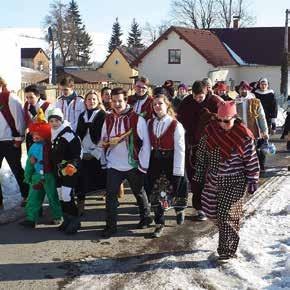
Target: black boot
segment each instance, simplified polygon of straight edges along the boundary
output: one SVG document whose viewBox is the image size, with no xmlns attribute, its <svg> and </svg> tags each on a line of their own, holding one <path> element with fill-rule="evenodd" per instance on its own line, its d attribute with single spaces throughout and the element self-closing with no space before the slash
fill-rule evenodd
<svg viewBox="0 0 290 290">
<path fill-rule="evenodd" d="M 65 231 L 66 227 L 68 226 L 70 222 L 69 215 L 64 213 L 63 214 L 63 220 L 62 224 L 58 227 L 58 230 L 63 231 Z"/>
<path fill-rule="evenodd" d="M 180 225 L 184 224 L 185 219 L 185 215 L 184 210 L 180 211 L 177 211 L 176 214 L 176 220 L 178 225 Z"/>
<path fill-rule="evenodd" d="M 27 228 L 35 228 L 36 225 L 35 222 L 27 220 L 25 220 L 21 222 L 18 224 Z"/>
<path fill-rule="evenodd" d="M 290 150 L 290 141 L 287 141 L 287 143 L 286 147 L 289 152 Z"/>
<path fill-rule="evenodd" d="M 153 219 L 149 216 L 147 217 L 145 217 L 141 219 L 137 226 L 138 229 L 144 229 L 149 227 L 149 226 L 153 221 Z"/>
<path fill-rule="evenodd" d="M 106 226 L 102 233 L 102 237 L 106 239 L 110 238 L 113 235 L 117 232 L 117 228 L 115 227 Z"/>
<path fill-rule="evenodd" d="M 64 231 L 65 231 L 66 234 L 74 234 L 78 232 L 78 231 L 81 227 L 81 225 L 80 220 L 78 216 L 71 216 L 67 217 L 69 218 L 69 223 L 66 227 Z"/>
</svg>

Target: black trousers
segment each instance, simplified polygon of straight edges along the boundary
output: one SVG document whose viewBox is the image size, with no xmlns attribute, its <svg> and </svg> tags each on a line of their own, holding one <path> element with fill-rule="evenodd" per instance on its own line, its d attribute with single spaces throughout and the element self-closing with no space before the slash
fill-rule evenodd
<svg viewBox="0 0 290 290">
<path fill-rule="evenodd" d="M 101 165 L 99 160 L 98 160 L 94 158 L 93 159 L 87 160 L 81 160 L 80 172 L 79 185 L 77 196 L 79 200 L 84 200 L 87 193 L 92 191 L 101 189 L 105 189 L 106 185 L 106 171 L 102 169 L 101 170 Z"/>
<path fill-rule="evenodd" d="M 107 170 L 107 183 L 106 190 L 107 188 L 106 197 L 106 226 L 113 228 L 117 226 L 117 215 L 118 199 L 117 195 L 121 184 L 126 178 L 136 199 L 139 209 L 140 219 L 150 216 L 150 209 L 147 196 L 144 190 L 144 180 L 145 174 L 141 173 L 138 169 L 134 169 L 127 171 L 121 171 L 111 168 Z"/>
<path fill-rule="evenodd" d="M 10 168 L 14 175 L 18 184 L 23 198 L 27 198 L 29 186 L 25 183 L 23 182 L 24 178 L 24 171 L 21 164 L 21 147 L 17 148 L 14 146 L 12 141 L 0 141 L 0 167 L 1 169 L 3 159 L 5 158 L 8 163 Z M 2 191 L 0 188 L 0 200 L 3 200 Z"/>
</svg>

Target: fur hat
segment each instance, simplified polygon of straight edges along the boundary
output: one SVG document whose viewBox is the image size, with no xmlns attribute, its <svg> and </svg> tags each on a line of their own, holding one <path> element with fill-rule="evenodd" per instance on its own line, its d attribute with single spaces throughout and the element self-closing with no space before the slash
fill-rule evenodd
<svg viewBox="0 0 290 290">
<path fill-rule="evenodd" d="M 63 119 L 64 117 L 62 112 L 60 108 L 54 108 L 48 111 L 48 122 L 51 118 L 55 118 L 61 121 L 63 121 Z"/>
<path fill-rule="evenodd" d="M 220 103 L 218 107 L 218 111 L 217 114 L 219 118 L 232 117 L 233 117 L 237 115 L 236 103 L 233 101 L 227 101 L 223 103 Z"/>
</svg>

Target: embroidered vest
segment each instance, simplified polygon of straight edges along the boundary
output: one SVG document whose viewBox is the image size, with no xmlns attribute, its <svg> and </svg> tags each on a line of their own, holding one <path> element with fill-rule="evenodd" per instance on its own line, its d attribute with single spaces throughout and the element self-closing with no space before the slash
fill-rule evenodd
<svg viewBox="0 0 290 290">
<path fill-rule="evenodd" d="M 177 126 L 177 122 L 176 120 L 172 120 L 172 121 L 166 130 L 162 133 L 160 137 L 157 137 L 154 133 L 153 122 L 154 124 L 154 119 L 150 119 L 148 126 L 149 134 L 151 145 L 154 149 L 159 150 L 174 150 L 174 132 Z"/>
</svg>

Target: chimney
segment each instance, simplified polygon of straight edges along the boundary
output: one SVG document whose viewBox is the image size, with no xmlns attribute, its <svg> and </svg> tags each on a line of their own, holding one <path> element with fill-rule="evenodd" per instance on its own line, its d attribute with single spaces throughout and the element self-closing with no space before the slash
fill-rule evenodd
<svg viewBox="0 0 290 290">
<path fill-rule="evenodd" d="M 239 27 L 240 16 L 233 16 L 233 27 L 234 29 L 238 29 Z"/>
</svg>

